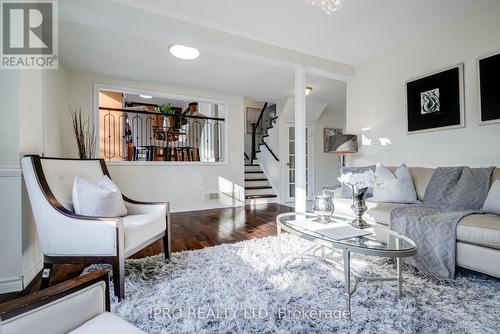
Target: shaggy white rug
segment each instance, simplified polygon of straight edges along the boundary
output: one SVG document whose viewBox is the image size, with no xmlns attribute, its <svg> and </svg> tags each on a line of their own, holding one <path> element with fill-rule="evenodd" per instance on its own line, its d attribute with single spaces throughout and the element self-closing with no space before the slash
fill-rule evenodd
<svg viewBox="0 0 500 334">
<path fill-rule="evenodd" d="M 279 271 L 278 238 L 270 237 L 175 254 L 171 262 L 165 262 L 162 256 L 158 256 L 136 260 L 126 260 L 126 299 L 120 303 L 112 297 L 112 311 L 148 333 L 327 333 L 331 332 L 354 333 L 498 333 L 500 326 L 500 280 L 487 276 L 465 272 L 460 273 L 454 283 L 436 283 L 424 277 L 419 277 L 405 269 L 404 296 L 397 299 L 395 282 L 360 282 L 352 300 L 352 320 L 345 319 L 342 312 L 346 308 L 342 274 L 332 271 L 315 261 L 296 262 Z M 360 274 L 394 274 L 394 265 L 379 258 L 352 255 L 352 269 Z M 283 253 L 299 252 L 310 247 L 310 243 L 289 235 L 283 237 Z"/>
</svg>

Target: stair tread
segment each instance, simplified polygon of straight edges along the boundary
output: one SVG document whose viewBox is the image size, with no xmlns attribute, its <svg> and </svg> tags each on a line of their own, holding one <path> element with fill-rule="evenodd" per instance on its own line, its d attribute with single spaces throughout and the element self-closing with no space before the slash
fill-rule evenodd
<svg viewBox="0 0 500 334">
<path fill-rule="evenodd" d="M 275 198 L 278 196 L 274 194 L 264 194 L 262 195 L 246 195 L 245 197 L 246 199 L 250 199 L 267 198 Z"/>
<path fill-rule="evenodd" d="M 248 167 L 257 167 L 260 165 L 256 164 L 246 164 L 243 166 Z"/>
<path fill-rule="evenodd" d="M 245 190 L 250 190 L 267 189 L 272 189 L 272 186 L 245 186 Z"/>
<path fill-rule="evenodd" d="M 244 181 L 268 181 L 268 179 L 266 178 L 258 178 L 254 179 L 244 179 Z"/>
<path fill-rule="evenodd" d="M 245 173 L 255 174 L 260 173 L 265 173 L 262 171 L 245 171 Z"/>
</svg>

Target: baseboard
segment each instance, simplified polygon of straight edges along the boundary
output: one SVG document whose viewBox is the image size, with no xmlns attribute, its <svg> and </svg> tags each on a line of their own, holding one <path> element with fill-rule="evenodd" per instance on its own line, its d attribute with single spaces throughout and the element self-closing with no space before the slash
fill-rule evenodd
<svg viewBox="0 0 500 334">
<path fill-rule="evenodd" d="M 214 209 L 226 208 L 237 207 L 241 207 L 245 205 L 246 204 L 238 201 L 235 201 L 235 203 L 228 204 L 218 203 L 212 203 L 214 204 L 209 203 L 200 205 L 179 206 L 171 207 L 171 213 L 187 212 Z"/>
<path fill-rule="evenodd" d="M 12 277 L 4 278 L 0 279 L 0 294 L 8 293 L 13 292 L 18 292 L 23 290 L 23 278 L 19 276 L 20 277 Z"/>
<path fill-rule="evenodd" d="M 23 288 L 26 288 L 36 276 L 40 273 L 43 268 L 43 256 L 42 256 L 24 273 L 23 280 Z"/>
</svg>

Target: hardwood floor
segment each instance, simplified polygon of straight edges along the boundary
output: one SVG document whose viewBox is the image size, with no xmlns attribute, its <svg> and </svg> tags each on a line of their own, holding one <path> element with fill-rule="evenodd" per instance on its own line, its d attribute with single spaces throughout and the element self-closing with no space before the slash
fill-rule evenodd
<svg viewBox="0 0 500 334">
<path fill-rule="evenodd" d="M 276 235 L 276 227 L 275 218 L 280 213 L 293 211 L 293 208 L 279 204 L 269 203 L 270 204 L 247 205 L 243 207 L 206 210 L 189 212 L 175 213 L 171 215 L 172 241 L 172 252 L 199 249 L 226 243 L 230 243 L 269 236 Z M 71 278 L 79 276 L 84 268 L 84 265 L 55 265 L 50 285 L 56 284 Z M 0 295 L 0 303 L 38 290 L 42 278 L 38 276 L 26 290 L 21 293 L 15 293 Z M 162 241 L 160 240 L 132 256 L 134 259 L 158 254 L 163 251 Z"/>
</svg>

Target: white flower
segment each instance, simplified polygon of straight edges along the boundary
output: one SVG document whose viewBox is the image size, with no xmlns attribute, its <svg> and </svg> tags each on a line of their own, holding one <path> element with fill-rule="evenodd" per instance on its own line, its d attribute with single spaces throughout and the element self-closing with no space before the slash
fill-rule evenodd
<svg viewBox="0 0 500 334">
<path fill-rule="evenodd" d="M 348 185 L 354 188 L 355 191 L 365 188 L 371 188 L 382 184 L 376 175 L 373 170 L 369 170 L 362 173 L 355 173 L 349 172 L 351 173 L 342 174 L 337 180 L 342 184 Z"/>
</svg>

